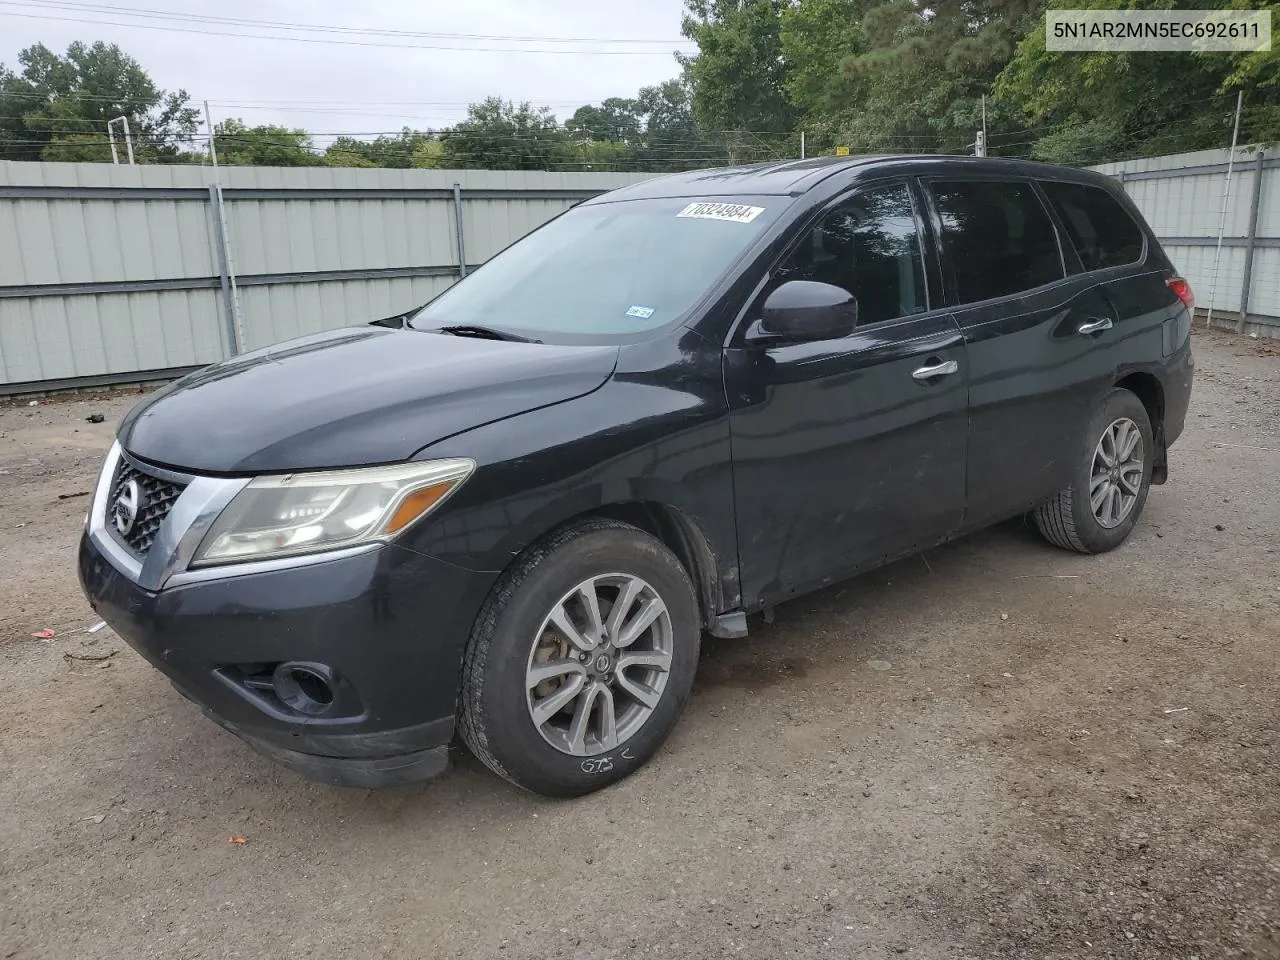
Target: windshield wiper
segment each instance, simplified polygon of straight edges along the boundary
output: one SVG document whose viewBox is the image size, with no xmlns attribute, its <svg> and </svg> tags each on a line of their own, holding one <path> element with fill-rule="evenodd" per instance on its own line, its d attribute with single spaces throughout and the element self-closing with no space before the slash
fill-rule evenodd
<svg viewBox="0 0 1280 960">
<path fill-rule="evenodd" d="M 542 341 L 503 330 L 477 325 L 452 325 L 435 328 L 435 332 L 445 333 L 456 336 L 526 343 L 541 343 Z"/>
</svg>

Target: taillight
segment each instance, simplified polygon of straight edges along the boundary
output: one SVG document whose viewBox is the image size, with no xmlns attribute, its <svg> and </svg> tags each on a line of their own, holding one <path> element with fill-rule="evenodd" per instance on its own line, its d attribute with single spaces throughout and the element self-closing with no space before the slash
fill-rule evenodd
<svg viewBox="0 0 1280 960">
<path fill-rule="evenodd" d="M 1188 281 L 1180 277 L 1176 276 L 1165 281 L 1168 286 L 1189 310 L 1194 310 L 1195 300 L 1194 293 Z"/>
</svg>

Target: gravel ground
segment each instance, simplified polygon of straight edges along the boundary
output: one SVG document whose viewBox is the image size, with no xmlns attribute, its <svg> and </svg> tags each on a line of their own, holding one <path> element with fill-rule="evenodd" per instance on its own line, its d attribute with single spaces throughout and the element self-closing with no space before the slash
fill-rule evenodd
<svg viewBox="0 0 1280 960">
<path fill-rule="evenodd" d="M 0 411 L 0 958 L 426 957 L 1173 958 L 1280 958 L 1280 652 L 1280 351 L 1263 342 L 1217 334 L 1197 335 L 1198 380 L 1187 432 L 1172 453 L 1171 482 L 1154 491 L 1131 541 L 1110 555 L 1086 559 L 1047 547 L 1022 523 L 1010 523 L 778 608 L 774 625 L 755 619 L 747 641 L 706 641 L 695 694 L 679 728 L 651 766 L 619 786 L 575 802 L 549 802 L 507 787 L 462 753 L 449 774 L 428 785 L 378 793 L 317 787 L 273 766 L 206 720 L 110 631 L 82 632 L 94 620 L 74 581 L 73 550 L 97 465 L 132 397 L 80 398 Z M 42 627 L 59 632 L 51 643 L 30 637 Z"/>
</svg>

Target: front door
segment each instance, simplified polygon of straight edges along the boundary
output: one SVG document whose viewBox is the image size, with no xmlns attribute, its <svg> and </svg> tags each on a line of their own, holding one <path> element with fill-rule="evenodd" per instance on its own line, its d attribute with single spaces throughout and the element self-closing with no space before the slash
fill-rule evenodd
<svg viewBox="0 0 1280 960">
<path fill-rule="evenodd" d="M 725 378 L 731 413 L 734 484 L 743 599 L 748 608 L 770 603 L 945 538 L 960 525 L 964 512 L 967 416 L 967 365 L 962 335 L 948 311 L 931 308 L 940 298 L 926 285 L 919 216 L 904 182 L 865 187 L 827 207 L 776 268 L 746 317 L 753 320 L 771 289 L 790 279 L 816 280 L 845 288 L 859 300 L 859 323 L 853 335 L 835 340 L 752 345 L 739 332 L 725 355 Z"/>
</svg>

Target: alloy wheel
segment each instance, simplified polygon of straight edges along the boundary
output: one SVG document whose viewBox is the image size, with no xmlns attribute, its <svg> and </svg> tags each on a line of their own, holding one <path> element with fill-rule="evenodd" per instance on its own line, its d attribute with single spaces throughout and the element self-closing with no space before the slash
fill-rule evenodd
<svg viewBox="0 0 1280 960">
<path fill-rule="evenodd" d="M 587 757 L 609 751 L 626 742 L 649 720 L 659 703 L 668 680 L 674 647 L 672 622 L 665 601 L 649 583 L 636 576 L 612 572 L 584 580 L 563 596 L 546 616 L 534 637 L 526 669 L 526 696 L 529 715 L 544 740 L 564 754 Z"/>
<path fill-rule="evenodd" d="M 1119 418 L 1111 423 L 1104 432 L 1095 450 L 1091 468 L 1090 491 L 1090 504 L 1095 518 L 1102 527 L 1109 529 L 1119 526 L 1133 510 L 1141 491 L 1144 475 L 1142 434 L 1137 425 L 1129 418 Z"/>
</svg>

